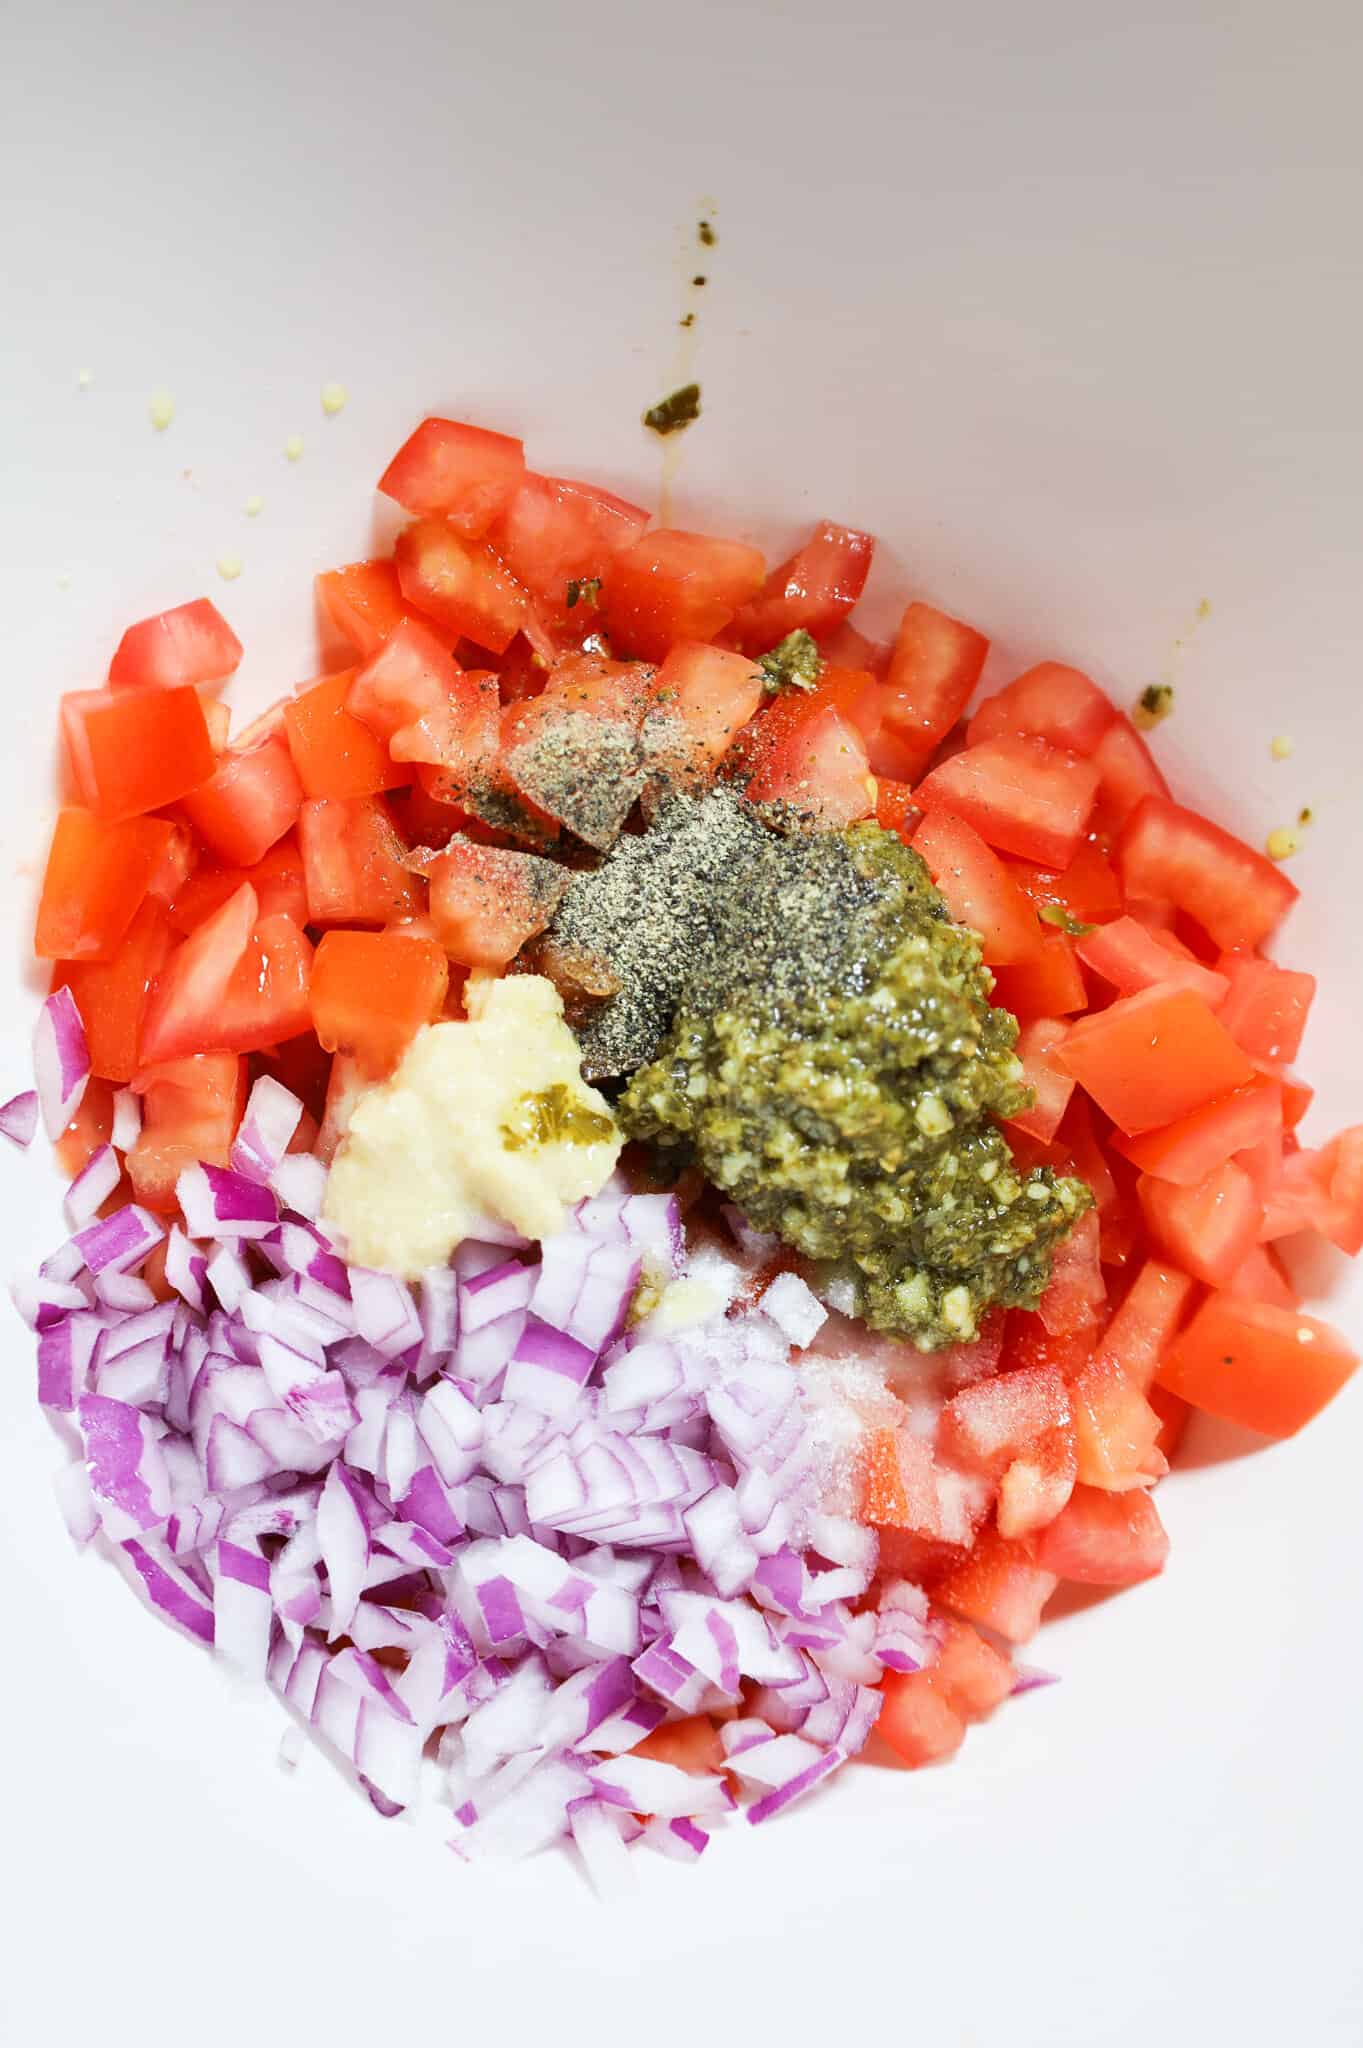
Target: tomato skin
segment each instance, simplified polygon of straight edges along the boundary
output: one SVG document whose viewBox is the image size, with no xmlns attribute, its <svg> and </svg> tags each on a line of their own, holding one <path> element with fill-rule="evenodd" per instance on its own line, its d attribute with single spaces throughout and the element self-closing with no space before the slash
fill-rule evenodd
<svg viewBox="0 0 1363 2048">
<path fill-rule="evenodd" d="M 1018 1644 L 1030 1640 L 1040 1623 L 1041 1612 L 1058 1583 L 1058 1575 L 1038 1566 L 1028 1544 L 1007 1540 L 991 1527 L 981 1531 L 970 1554 L 959 1564 L 950 1567 L 934 1588 L 934 1597 L 956 1613 Z"/>
<path fill-rule="evenodd" d="M 1224 1291 L 1239 1298 L 1266 1303 L 1291 1311 L 1298 1309 L 1299 1300 L 1281 1260 L 1270 1245 L 1261 1244 L 1255 1246 L 1226 1283 Z"/>
<path fill-rule="evenodd" d="M 1070 1018 L 1088 1006 L 1088 992 L 1076 958 L 1074 942 L 1066 932 L 1039 930 L 1033 951 L 1019 962 L 998 968 L 993 1002 L 1012 1011 L 1021 1020 Z"/>
<path fill-rule="evenodd" d="M 108 681 L 112 687 L 175 687 L 220 681 L 235 672 L 244 653 L 241 642 L 209 599 L 200 598 L 138 622 L 126 629 L 110 663 Z"/>
<path fill-rule="evenodd" d="M 1184 1271 L 1153 1258 L 1146 1260 L 1101 1338 L 1101 1358 L 1119 1367 L 1132 1386 L 1147 1394 L 1160 1362 L 1177 1333 L 1195 1293 L 1194 1282 Z"/>
<path fill-rule="evenodd" d="M 1060 750 L 1041 738 L 1005 734 L 968 748 L 939 765 L 919 787 L 919 799 L 928 809 L 936 804 L 971 823 L 984 839 L 997 850 L 1059 870 L 1066 868 L 1079 852 L 1097 791 L 1098 771 L 1083 757 Z"/>
<path fill-rule="evenodd" d="M 876 822 L 885 830 L 893 832 L 907 844 L 912 844 L 914 834 L 923 817 L 911 785 L 885 776 L 876 776 Z"/>
<path fill-rule="evenodd" d="M 739 609 L 730 627 L 736 643 L 747 655 L 765 655 L 791 632 L 802 628 L 820 641 L 846 619 L 862 594 L 874 554 L 875 540 L 871 534 L 826 521 L 819 524 L 805 545 L 768 575 L 759 595 Z"/>
<path fill-rule="evenodd" d="M 1255 1076 L 1250 1082 L 1172 1124 L 1135 1138 L 1116 1136 L 1113 1141 L 1117 1149 L 1143 1173 L 1185 1188 L 1195 1186 L 1237 1154 L 1283 1135 L 1282 1085 L 1265 1076 Z"/>
<path fill-rule="evenodd" d="M 1227 978 L 1228 993 L 1221 1007 L 1221 1020 L 1237 1043 L 1254 1058 L 1285 1062 L 1296 1059 L 1317 988 L 1314 975 L 1282 968 L 1251 954 L 1234 952 L 1223 954 L 1218 964 L 1220 973 Z"/>
<path fill-rule="evenodd" d="M 1009 1124 L 1047 1143 L 1053 1140 L 1066 1113 L 1076 1083 L 1055 1064 L 1052 1056 L 1066 1036 L 1068 1027 L 1062 1020 L 1039 1018 L 1023 1026 L 1015 1052 L 1023 1065 L 1026 1084 L 1033 1090 L 1036 1098 L 1031 1108 L 1008 1120 Z"/>
<path fill-rule="evenodd" d="M 1081 1483 L 1117 1492 L 1144 1486 L 1163 1476 L 1168 1467 L 1157 1446 L 1161 1423 L 1138 1382 L 1118 1358 L 1102 1350 L 1081 1367 L 1071 1385 L 1077 1459 L 1077 1478 Z"/>
<path fill-rule="evenodd" d="M 1328 1404 L 1359 1363 L 1337 1331 L 1313 1318 L 1266 1303 L 1248 1301 L 1220 1292 L 1211 1294 L 1163 1362 L 1158 1375 L 1160 1385 L 1204 1411 L 1272 1437 L 1292 1436 Z"/>
<path fill-rule="evenodd" d="M 403 728 L 414 724 L 443 704 L 457 671 L 453 657 L 431 630 L 416 619 L 400 619 L 374 655 L 353 673 L 346 699 L 346 710 L 385 745 Z"/>
<path fill-rule="evenodd" d="M 424 863 L 430 882 L 430 918 L 442 945 L 452 959 L 471 969 L 505 967 L 529 938 L 546 929 L 571 879 L 566 869 L 531 854 L 479 845 L 458 837 L 440 854 Z"/>
<path fill-rule="evenodd" d="M 1186 1188 L 1142 1174 L 1136 1189 L 1152 1241 L 1191 1276 L 1213 1287 L 1224 1287 L 1256 1245 L 1265 1210 L 1250 1175 L 1233 1160 L 1228 1160 L 1197 1184 Z"/>
<path fill-rule="evenodd" d="M 929 808 L 912 832 L 909 843 L 923 857 L 954 921 L 965 924 L 981 936 L 983 958 L 989 966 L 1007 965 L 1028 959 L 1039 951 L 1041 935 L 1035 915 L 1004 863 L 969 824 L 945 811 Z"/>
<path fill-rule="evenodd" d="M 766 572 L 761 552 L 738 542 L 672 529 L 659 529 L 645 535 L 616 557 L 601 590 L 601 611 L 615 651 L 661 662 L 674 641 L 710 641 L 730 623 L 739 608 L 758 594 Z"/>
<path fill-rule="evenodd" d="M 1007 863 L 1012 879 L 1037 912 L 1054 907 L 1067 912 L 1075 921 L 1102 925 L 1120 917 L 1124 903 L 1120 882 L 1110 862 L 1091 837 L 1082 844 L 1070 866 L 1058 873 L 1015 862 Z"/>
<path fill-rule="evenodd" d="M 421 1027 L 436 1020 L 442 1011 L 449 983 L 448 962 L 436 942 L 395 932 L 378 933 L 334 930 L 325 933 L 317 948 L 309 988 L 311 1022 L 323 1049 L 352 1057 L 369 1079 L 380 1079 L 392 1071 Z"/>
<path fill-rule="evenodd" d="M 1168 1125 L 1254 1079 L 1254 1069 L 1203 1000 L 1191 991 L 1156 986 L 1136 995 L 1120 998 L 1104 1011 L 1077 1020 L 1057 1055 L 1060 1064 L 1128 1137 Z"/>
<path fill-rule="evenodd" d="M 150 895 L 137 911 L 113 958 L 108 963 L 89 961 L 60 963 L 52 986 L 69 985 L 83 1020 L 94 1076 L 125 1086 L 138 1070 L 143 1019 L 152 985 L 163 968 L 173 940 L 165 905 Z"/>
<path fill-rule="evenodd" d="M 882 1681 L 883 1706 L 877 1722 L 877 1733 L 904 1763 L 913 1769 L 949 1759 L 960 1748 L 966 1733 L 966 1721 L 931 1683 L 931 1672 L 903 1673 L 890 1671 Z"/>
<path fill-rule="evenodd" d="M 231 750 L 221 756 L 213 776 L 184 800 L 183 810 L 203 842 L 221 862 L 235 867 L 251 868 L 295 826 L 304 796 L 287 745 L 276 735 L 248 752 Z"/>
<path fill-rule="evenodd" d="M 495 653 L 503 653 L 528 620 L 527 594 L 487 543 L 465 541 L 441 519 L 429 518 L 416 520 L 398 536 L 394 559 L 405 604 L 457 634 Z"/>
<path fill-rule="evenodd" d="M 1117 714 L 1107 695 L 1082 672 L 1059 663 L 1044 662 L 1033 667 L 983 703 L 970 722 L 967 741 L 973 746 L 1002 734 L 1034 734 L 1069 752 L 1090 756 Z"/>
<path fill-rule="evenodd" d="M 767 758 L 748 782 L 746 794 L 753 803 L 784 803 L 822 829 L 834 831 L 873 814 L 875 788 L 862 736 L 830 705 L 802 721 L 791 736 Z"/>
<path fill-rule="evenodd" d="M 349 670 L 322 679 L 286 704 L 284 716 L 287 744 L 300 790 L 299 805 L 304 797 L 354 798 L 374 795 L 410 781 L 410 774 L 391 760 L 386 746 L 347 707 L 356 672 Z"/>
<path fill-rule="evenodd" d="M 1139 1488 L 1118 1494 L 1080 1485 L 1058 1517 L 1039 1533 L 1034 1542 L 1038 1562 L 1070 1582 L 1122 1588 L 1160 1574 L 1169 1553 L 1169 1539 L 1150 1495 Z"/>
<path fill-rule="evenodd" d="M 418 914 L 422 906 L 421 894 L 407 866 L 404 846 L 385 807 L 375 798 L 305 800 L 300 813 L 298 835 L 303 864 L 309 924 L 353 924 L 381 927 Z"/>
<path fill-rule="evenodd" d="M 538 615 L 550 632 L 581 638 L 596 628 L 597 608 L 582 595 L 571 608 L 567 603 L 568 586 L 606 579 L 616 558 L 642 535 L 650 517 L 645 510 L 596 487 L 567 479 L 526 472 L 516 493 L 490 533 L 490 543 L 531 597 Z"/>
<path fill-rule="evenodd" d="M 1223 1004 L 1229 985 L 1226 977 L 1203 966 L 1170 934 L 1150 930 L 1134 916 L 1122 916 L 1079 939 L 1076 949 L 1083 963 L 1126 995 L 1160 984 L 1194 990 L 1215 1010 Z"/>
<path fill-rule="evenodd" d="M 1196 920 L 1218 947 L 1256 947 L 1272 934 L 1300 893 L 1277 865 L 1210 821 L 1165 799 L 1146 797 L 1123 827 L 1115 855 L 1128 897 L 1170 902 Z"/>
<path fill-rule="evenodd" d="M 673 787 L 697 787 L 708 781 L 742 729 L 752 720 L 763 704 L 764 678 L 749 656 L 694 642 L 674 645 L 654 676 L 644 734 L 647 758 L 657 774 Z"/>
<path fill-rule="evenodd" d="M 432 416 L 422 421 L 397 452 L 378 481 L 377 489 L 416 515 L 440 514 L 466 538 L 480 538 L 511 502 L 525 474 L 524 444 L 518 439 L 471 425 Z"/>
<path fill-rule="evenodd" d="M 81 803 L 107 822 L 114 823 L 175 803 L 213 775 L 216 763 L 201 701 L 194 687 L 145 687 L 70 693 L 61 699 L 61 721 L 68 757 Z"/>
<path fill-rule="evenodd" d="M 245 1060 L 231 1052 L 201 1053 L 144 1068 L 132 1084 L 142 1103 L 142 1129 L 126 1161 L 136 1200 L 161 1213 L 175 1212 L 175 1186 L 180 1172 L 198 1162 L 227 1167 L 232 1142 L 245 1107 L 248 1078 Z"/>
<path fill-rule="evenodd" d="M 906 607 L 894 642 L 883 691 L 883 721 L 873 754 L 875 772 L 911 782 L 918 781 L 941 741 L 960 717 L 979 680 L 990 645 L 987 638 L 968 625 L 919 600 Z"/>
<path fill-rule="evenodd" d="M 1117 713 L 1091 752 L 1100 775 L 1098 810 L 1101 826 L 1110 831 L 1118 831 L 1146 795 L 1168 800 L 1170 788 L 1148 745 L 1126 717 Z"/>
<path fill-rule="evenodd" d="M 630 1754 L 670 1764 L 687 1771 L 704 1774 L 723 1772 L 726 1766 L 726 1755 L 719 1732 L 712 1720 L 706 1715 L 696 1715 L 674 1722 L 662 1724 L 633 1746 Z"/>
<path fill-rule="evenodd" d="M 139 817 L 110 826 L 83 809 L 65 808 L 59 814 L 46 866 L 35 931 L 34 952 L 40 959 L 107 962 L 112 961 L 176 836 L 176 828 L 167 820 Z"/>
</svg>

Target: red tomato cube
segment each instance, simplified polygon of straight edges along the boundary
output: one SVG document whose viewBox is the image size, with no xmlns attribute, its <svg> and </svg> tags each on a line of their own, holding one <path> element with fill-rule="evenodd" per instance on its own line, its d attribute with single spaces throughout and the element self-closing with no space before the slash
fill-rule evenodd
<svg viewBox="0 0 1363 2048">
<path fill-rule="evenodd" d="M 1128 897 L 1171 903 L 1191 916 L 1220 948 L 1257 947 L 1273 932 L 1300 893 L 1280 867 L 1210 821 L 1161 797 L 1146 797 L 1127 820 L 1117 847 L 1117 861 Z"/>
<path fill-rule="evenodd" d="M 1252 1179 L 1238 1163 L 1229 1159 L 1194 1187 L 1183 1187 L 1142 1174 L 1136 1188 L 1153 1244 L 1191 1276 L 1214 1288 L 1226 1285 L 1257 1242 L 1265 1211 Z"/>
<path fill-rule="evenodd" d="M 524 448 L 521 440 L 464 423 L 431 416 L 423 421 L 398 451 L 380 478 L 377 489 L 417 515 L 440 514 L 466 538 L 479 538 L 511 502 L 525 474 Z"/>
<path fill-rule="evenodd" d="M 369 1079 L 379 1079 L 392 1071 L 421 1027 L 436 1020 L 442 1012 L 449 981 L 448 961 L 436 942 L 397 931 L 381 933 L 333 930 L 323 935 L 315 956 L 309 990 L 312 1025 L 323 1048 L 352 1057 Z"/>
<path fill-rule="evenodd" d="M 820 641 L 845 620 L 862 594 L 874 553 L 875 541 L 872 535 L 829 522 L 821 522 L 804 546 L 769 574 L 759 595 L 736 612 L 731 629 L 738 646 L 750 655 L 764 655 L 795 630 L 803 629 Z"/>
<path fill-rule="evenodd" d="M 761 552 L 738 542 L 677 530 L 658 529 L 642 537 L 614 559 L 605 578 L 600 601 L 607 632 L 618 652 L 661 662 L 674 640 L 710 641 L 728 625 L 741 606 L 756 596 L 764 580 L 765 566 Z"/>
<path fill-rule="evenodd" d="M 108 680 L 114 688 L 194 686 L 220 680 L 235 672 L 243 654 L 242 644 L 210 600 L 203 597 L 134 624 L 125 631 L 110 664 Z"/>
<path fill-rule="evenodd" d="M 1038 1562 L 1070 1582 L 1109 1587 L 1126 1587 L 1161 1573 L 1169 1553 L 1169 1540 L 1151 1496 L 1140 1488 L 1117 1494 L 1080 1484 L 1059 1516 L 1038 1534 L 1034 1542 Z"/>
<path fill-rule="evenodd" d="M 135 818 L 109 825 L 82 808 L 65 808 L 59 814 L 45 871 L 35 930 L 34 950 L 39 958 L 96 961 L 111 961 L 177 837 L 173 823 L 157 818 Z"/>
<path fill-rule="evenodd" d="M 1292 1435 L 1324 1408 L 1354 1371 L 1359 1361 L 1336 1330 L 1294 1310 L 1217 1293 L 1211 1295 L 1172 1349 L 1159 1370 L 1159 1384 L 1205 1411 L 1275 1438 Z"/>
<path fill-rule="evenodd" d="M 1034 911 L 1004 863 L 971 825 L 943 810 L 929 808 L 912 833 L 910 843 L 924 859 L 954 921 L 966 925 L 981 936 L 983 957 L 988 966 L 1001 966 L 1025 960 L 1039 951 L 1041 935 Z"/>
<path fill-rule="evenodd" d="M 295 826 L 304 796 L 287 744 L 276 734 L 248 751 L 233 749 L 221 756 L 214 773 L 201 787 L 184 799 L 183 810 L 203 842 L 221 861 L 235 866 L 252 867 Z"/>
<path fill-rule="evenodd" d="M 347 706 L 356 671 L 349 670 L 321 679 L 286 705 L 284 715 L 287 742 L 302 797 L 356 798 L 370 796 L 410 781 L 410 773 L 392 761 L 383 742 Z"/>
<path fill-rule="evenodd" d="M 1107 1010 L 1077 1020 L 1055 1058 L 1126 1135 L 1133 1136 L 1170 1124 L 1254 1079 L 1254 1069 L 1201 997 L 1191 991 L 1158 986 L 1113 1002 Z"/>
<path fill-rule="evenodd" d="M 146 687 L 71 693 L 61 699 L 61 721 L 69 760 L 80 802 L 108 822 L 117 822 L 170 805 L 201 785 L 214 771 L 216 763 L 200 697 L 193 687 Z"/>
<path fill-rule="evenodd" d="M 917 782 L 940 743 L 960 717 L 979 680 L 989 649 L 989 640 L 973 628 L 924 602 L 914 601 L 905 609 L 893 647 L 883 693 L 883 724 L 874 749 L 874 772 Z"/>
<path fill-rule="evenodd" d="M 1042 662 L 984 701 L 970 722 L 968 738 L 971 747 L 1002 734 L 1034 734 L 1067 751 L 1090 756 L 1117 715 L 1108 697 L 1082 672 L 1055 662 Z"/>
</svg>

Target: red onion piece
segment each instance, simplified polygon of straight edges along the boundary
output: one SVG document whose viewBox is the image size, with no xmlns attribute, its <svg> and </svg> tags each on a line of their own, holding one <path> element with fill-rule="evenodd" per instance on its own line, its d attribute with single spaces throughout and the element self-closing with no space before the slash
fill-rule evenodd
<svg viewBox="0 0 1363 2048">
<path fill-rule="evenodd" d="M 140 1099 L 133 1089 L 125 1087 L 116 1090 L 113 1099 L 113 1115 L 110 1141 L 116 1150 L 125 1154 L 130 1151 L 140 1135 L 143 1119 Z"/>
<path fill-rule="evenodd" d="M 287 1152 L 303 1114 L 303 1103 L 271 1075 L 261 1075 L 255 1080 L 229 1156 L 232 1171 L 262 1185 L 270 1184 Z"/>
<path fill-rule="evenodd" d="M 11 1098 L 0 1107 L 0 1133 L 21 1149 L 27 1149 L 36 1134 L 39 1115 L 39 1099 L 36 1091 L 27 1091 Z"/>
<path fill-rule="evenodd" d="M 70 988 L 63 986 L 48 997 L 41 1009 L 34 1032 L 33 1050 L 35 1083 L 45 1129 L 53 1143 L 62 1135 L 78 1109 L 91 1073 L 90 1058 L 83 1024 Z"/>
</svg>

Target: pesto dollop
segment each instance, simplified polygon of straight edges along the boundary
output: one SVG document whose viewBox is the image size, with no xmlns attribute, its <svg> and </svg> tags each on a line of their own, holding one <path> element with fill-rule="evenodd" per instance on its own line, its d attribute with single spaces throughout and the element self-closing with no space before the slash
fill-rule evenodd
<svg viewBox="0 0 1363 2048">
<path fill-rule="evenodd" d="M 707 971 L 684 979 L 669 1028 L 654 1057 L 635 1071 L 617 1106 L 623 1128 L 692 1160 L 762 1228 L 853 1281 L 858 1310 L 870 1324 L 930 1350 L 973 1338 L 984 1310 L 996 1304 L 1034 1307 L 1049 1280 L 1052 1251 L 1093 1199 L 1081 1181 L 1018 1168 L 996 1119 L 1015 1115 L 1031 1100 L 1015 1052 L 1017 1021 L 988 1002 L 992 984 L 973 934 L 952 923 L 920 857 L 894 836 L 870 824 L 819 836 L 821 865 L 841 861 L 858 883 L 835 944 L 803 944 L 798 920 L 779 912 L 765 925 L 769 944 L 754 948 L 754 888 L 780 870 L 762 863 L 736 873 L 713 907 Z"/>
</svg>

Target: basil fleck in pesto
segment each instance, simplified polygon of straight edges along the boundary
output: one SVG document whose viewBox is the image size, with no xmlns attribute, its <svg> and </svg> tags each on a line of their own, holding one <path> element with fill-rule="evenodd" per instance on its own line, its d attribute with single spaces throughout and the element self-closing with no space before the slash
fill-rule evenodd
<svg viewBox="0 0 1363 2048">
<path fill-rule="evenodd" d="M 598 577 L 569 579 L 566 589 L 566 609 L 573 609 L 580 602 L 588 606 L 596 606 L 599 600 L 603 580 Z"/>
<path fill-rule="evenodd" d="M 1043 905 L 1037 912 L 1038 920 L 1073 937 L 1087 936 L 1095 929 L 1094 925 L 1077 919 L 1063 904 L 1054 903 Z"/>
<path fill-rule="evenodd" d="M 664 436 L 683 429 L 700 416 L 700 384 L 691 383 L 677 389 L 647 410 L 643 416 L 643 423 L 654 432 Z"/>
<path fill-rule="evenodd" d="M 817 646 L 811 635 L 805 629 L 795 629 L 759 660 L 759 667 L 763 674 L 763 686 L 765 694 L 774 695 L 791 688 L 810 690 L 815 687 L 823 671 L 824 663 Z"/>
<path fill-rule="evenodd" d="M 1133 712 L 1133 722 L 1140 730 L 1149 730 L 1171 715 L 1174 707 L 1175 693 L 1171 684 L 1149 685 L 1142 693 Z"/>
<path fill-rule="evenodd" d="M 547 1144 L 592 1144 L 606 1141 L 615 1134 L 612 1119 L 579 1099 L 562 1083 L 556 1083 L 546 1089 L 521 1096 L 509 1120 L 500 1126 L 500 1134 L 508 1150 L 534 1149 Z"/>
<path fill-rule="evenodd" d="M 697 233 L 698 239 L 702 245 L 707 247 L 714 246 L 717 239 L 713 225 L 709 220 L 703 218 L 698 222 Z"/>
</svg>

